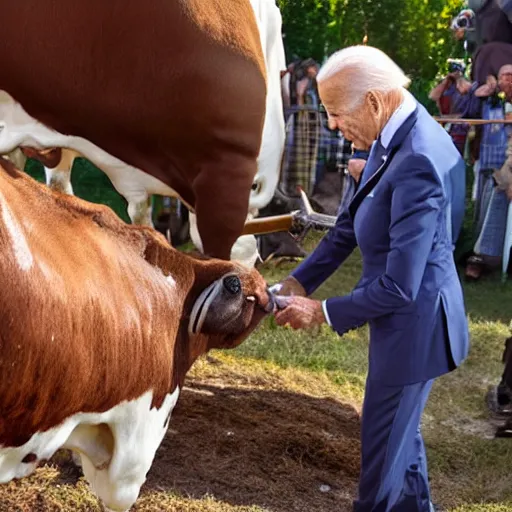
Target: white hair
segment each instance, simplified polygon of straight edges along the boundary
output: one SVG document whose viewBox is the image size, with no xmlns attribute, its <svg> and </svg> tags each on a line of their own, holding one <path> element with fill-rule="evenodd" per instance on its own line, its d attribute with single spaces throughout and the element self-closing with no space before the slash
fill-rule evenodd
<svg viewBox="0 0 512 512">
<path fill-rule="evenodd" d="M 379 49 L 364 45 L 357 45 L 340 50 L 331 55 L 318 73 L 317 80 L 319 84 L 341 73 L 346 69 L 351 69 L 351 75 L 349 79 L 343 80 L 345 95 L 349 102 L 346 106 L 349 110 L 355 109 L 363 100 L 365 95 L 371 91 L 387 92 L 398 89 L 405 88 L 410 84 L 410 80 L 392 59 Z"/>
</svg>

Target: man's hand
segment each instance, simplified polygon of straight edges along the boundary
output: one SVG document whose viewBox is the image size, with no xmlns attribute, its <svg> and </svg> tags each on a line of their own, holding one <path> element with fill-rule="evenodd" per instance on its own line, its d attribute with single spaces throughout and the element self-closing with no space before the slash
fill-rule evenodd
<svg viewBox="0 0 512 512">
<path fill-rule="evenodd" d="M 456 85 L 457 89 L 460 94 L 464 95 L 468 94 L 471 89 L 472 85 L 471 82 L 470 82 L 463 77 L 461 77 L 457 80 Z"/>
<path fill-rule="evenodd" d="M 294 329 L 308 329 L 322 324 L 327 321 L 323 312 L 322 304 L 320 301 L 298 296 L 291 297 L 277 297 L 276 300 L 278 307 L 283 308 L 275 313 L 275 317 L 277 324 L 282 326 L 288 324 Z"/>
<path fill-rule="evenodd" d="M 359 183 L 360 178 L 366 164 L 366 162 L 364 159 L 356 158 L 351 158 L 348 163 L 348 172 L 357 183 Z"/>
<path fill-rule="evenodd" d="M 283 296 L 300 296 L 304 297 L 307 295 L 305 290 L 301 284 L 292 276 L 288 276 L 282 281 L 270 287 L 270 291 L 278 295 Z"/>
<path fill-rule="evenodd" d="M 475 97 L 486 97 L 490 96 L 495 93 L 498 85 L 497 80 L 493 75 L 489 75 L 485 84 L 477 88 L 475 92 Z"/>
</svg>

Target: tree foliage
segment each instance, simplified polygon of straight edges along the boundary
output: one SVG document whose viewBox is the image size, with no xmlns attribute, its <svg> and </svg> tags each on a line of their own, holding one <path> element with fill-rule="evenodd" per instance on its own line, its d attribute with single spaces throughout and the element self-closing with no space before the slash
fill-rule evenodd
<svg viewBox="0 0 512 512">
<path fill-rule="evenodd" d="M 312 57 L 320 62 L 335 50 L 351 45 L 362 43 L 364 36 L 368 35 L 368 44 L 380 48 L 396 61 L 413 80 L 413 92 L 423 94 L 439 72 L 445 70 L 446 59 L 450 57 L 460 57 L 464 54 L 462 44 L 454 41 L 449 28 L 452 17 L 462 8 L 463 0 L 277 0 L 283 16 L 283 30 L 286 53 L 289 61 L 296 56 L 302 58 Z"/>
</svg>

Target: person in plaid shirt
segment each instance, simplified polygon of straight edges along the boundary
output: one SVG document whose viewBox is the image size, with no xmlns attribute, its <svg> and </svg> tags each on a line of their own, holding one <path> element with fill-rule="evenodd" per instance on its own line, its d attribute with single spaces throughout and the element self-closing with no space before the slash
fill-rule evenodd
<svg viewBox="0 0 512 512">
<path fill-rule="evenodd" d="M 294 64 L 290 77 L 290 107 L 285 115 L 287 119 L 286 124 L 286 145 L 281 180 L 285 192 L 292 196 L 296 195 L 297 186 L 301 186 L 309 196 L 312 192 L 315 185 L 319 144 L 321 137 L 321 115 L 318 94 L 315 77 L 318 71 L 318 64 L 312 59 L 307 59 Z"/>
<path fill-rule="evenodd" d="M 495 172 L 501 169 L 507 158 L 507 143 L 511 135 L 509 126 L 498 124 L 483 125 L 480 149 L 480 168 L 477 187 L 477 197 L 475 217 L 475 224 L 477 239 L 474 249 L 474 255 L 469 258 L 466 267 L 466 278 L 472 280 L 479 279 L 483 271 L 499 265 L 501 261 L 505 234 L 507 226 L 507 214 L 509 201 L 505 192 L 496 185 Z M 504 107 L 506 102 L 512 100 L 512 64 L 501 67 L 497 80 L 493 77 L 489 77 L 488 83 L 476 90 L 475 95 L 483 98 L 481 118 L 486 119 L 504 119 L 505 115 Z"/>
</svg>

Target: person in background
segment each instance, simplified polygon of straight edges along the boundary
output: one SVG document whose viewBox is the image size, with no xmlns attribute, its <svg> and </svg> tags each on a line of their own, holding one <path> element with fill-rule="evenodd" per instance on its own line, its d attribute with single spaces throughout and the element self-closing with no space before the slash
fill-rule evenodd
<svg viewBox="0 0 512 512">
<path fill-rule="evenodd" d="M 512 0 L 468 0 L 464 9 L 453 19 L 451 27 L 455 37 L 460 40 L 466 37 L 468 53 L 473 57 L 475 63 L 478 59 L 478 52 L 485 44 L 500 42 L 498 43 L 512 44 Z"/>
<path fill-rule="evenodd" d="M 497 386 L 493 386 L 489 391 L 486 398 L 487 404 L 491 412 L 497 415 L 508 419 L 507 425 L 509 432 L 512 427 L 511 421 L 512 415 L 512 391 L 510 387 L 512 383 L 512 337 L 508 337 L 505 341 L 504 351 L 502 357 L 502 361 L 504 364 L 504 370 Z"/>
<path fill-rule="evenodd" d="M 448 75 L 436 86 L 431 91 L 429 97 L 437 104 L 439 111 L 442 116 L 455 117 L 463 117 L 467 109 L 471 97 L 471 93 L 477 88 L 464 77 L 465 66 L 464 63 L 453 59 L 448 59 L 449 71 Z M 462 156 L 464 155 L 469 125 L 465 124 L 451 124 L 444 126 Z"/>
<path fill-rule="evenodd" d="M 468 280 L 478 280 L 484 272 L 500 266 L 502 257 L 504 240 L 507 227 L 507 216 L 509 201 L 506 191 L 497 183 L 496 179 L 507 160 L 507 149 L 511 134 L 511 125 L 488 124 L 483 126 L 479 157 L 479 172 L 477 188 L 477 199 L 475 211 L 475 231 L 477 238 L 474 248 L 474 254 L 467 260 L 465 275 Z M 475 95 L 483 100 L 481 115 L 482 119 L 497 120 L 505 118 L 505 105 L 512 100 L 512 65 L 505 65 L 500 70 L 497 80 L 490 75 L 486 84 L 478 88 Z"/>
<path fill-rule="evenodd" d="M 466 38 L 465 46 L 472 59 L 471 80 L 481 85 L 485 83 L 489 75 L 497 76 L 499 69 L 504 65 L 511 62 L 512 50 L 512 0 L 468 0 L 466 7 L 454 19 L 451 27 L 456 38 L 461 39 Z"/>
<path fill-rule="evenodd" d="M 457 104 L 459 99 L 469 93 L 472 84 L 464 77 L 465 68 L 465 64 L 458 60 L 452 59 L 448 59 L 448 67 L 449 73 L 430 91 L 429 98 L 435 101 L 441 115 L 450 116 L 457 113 L 460 109 Z"/>
<path fill-rule="evenodd" d="M 335 225 L 305 261 L 285 279 L 272 287 L 279 309 L 275 314 L 276 322 L 299 330 L 327 323 L 340 335 L 368 323 L 370 328 L 369 365 L 362 415 L 361 436 L 361 468 L 358 497 L 353 504 L 353 512 L 429 512 L 435 509 L 431 502 L 425 449 L 420 428 L 421 417 L 434 379 L 455 369 L 468 354 L 468 328 L 462 291 L 453 256 L 453 247 L 461 228 L 464 211 L 465 182 L 458 177 L 464 174 L 464 162 L 444 130 L 406 89 L 410 81 L 386 54 L 368 45 L 344 48 L 330 57 L 318 75 L 319 92 L 332 128 L 338 127 L 357 149 L 370 150 L 358 188 L 349 205 L 339 215 Z M 346 259 L 358 244 L 362 255 L 363 275 L 355 288 L 350 294 L 321 301 L 308 298 Z"/>
</svg>

